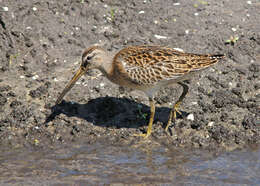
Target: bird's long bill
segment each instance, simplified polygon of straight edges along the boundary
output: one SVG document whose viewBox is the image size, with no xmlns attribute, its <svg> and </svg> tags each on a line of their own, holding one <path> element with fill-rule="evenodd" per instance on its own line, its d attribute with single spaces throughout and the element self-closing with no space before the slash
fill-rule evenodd
<svg viewBox="0 0 260 186">
<path fill-rule="evenodd" d="M 74 85 L 76 82 L 85 72 L 82 68 L 79 68 L 75 75 L 73 77 L 64 89 L 58 98 L 56 102 L 56 104 L 59 104 L 62 100 L 63 98 Z"/>
</svg>

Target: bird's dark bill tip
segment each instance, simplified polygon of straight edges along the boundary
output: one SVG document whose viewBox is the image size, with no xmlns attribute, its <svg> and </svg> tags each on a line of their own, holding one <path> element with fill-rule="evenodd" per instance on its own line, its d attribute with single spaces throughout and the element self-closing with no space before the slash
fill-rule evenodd
<svg viewBox="0 0 260 186">
<path fill-rule="evenodd" d="M 59 105 L 63 103 L 64 102 L 63 97 L 65 97 L 60 95 L 57 100 L 56 99 L 55 105 Z"/>
</svg>

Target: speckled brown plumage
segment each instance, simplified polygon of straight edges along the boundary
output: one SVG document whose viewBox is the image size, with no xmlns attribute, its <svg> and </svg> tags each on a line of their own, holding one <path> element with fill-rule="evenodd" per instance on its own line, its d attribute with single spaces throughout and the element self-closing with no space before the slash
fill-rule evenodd
<svg viewBox="0 0 260 186">
<path fill-rule="evenodd" d="M 137 82 L 135 83 L 142 86 L 144 85 L 148 85 L 152 86 L 161 81 L 177 80 L 182 77 L 191 72 L 194 72 L 205 68 L 217 62 L 219 58 L 223 58 L 223 55 L 202 55 L 186 53 L 181 52 L 170 48 L 154 46 L 134 46 L 123 49 L 116 54 L 114 58 L 114 68 L 123 69 L 119 72 L 127 74 L 132 82 Z"/>
<path fill-rule="evenodd" d="M 147 133 L 141 136 L 147 137 L 151 134 L 154 115 L 155 111 L 154 96 L 159 89 L 168 85 L 176 83 L 180 84 L 183 88 L 183 92 L 182 94 L 174 106 L 171 113 L 166 127 L 166 132 L 173 118 L 176 119 L 176 113 L 181 102 L 188 92 L 188 86 L 182 83 L 183 80 L 193 77 L 193 74 L 214 64 L 224 57 L 224 55 L 212 55 L 194 54 L 181 52 L 170 48 L 157 46 L 132 46 L 125 48 L 114 54 L 109 53 L 100 47 L 94 46 L 85 50 L 82 56 L 82 62 L 79 69 L 60 95 L 56 102 L 58 104 L 60 103 L 65 95 L 72 87 L 79 78 L 87 71 L 91 69 L 98 69 L 111 81 L 119 85 L 143 91 L 149 98 L 151 109 L 150 118 Z"/>
</svg>

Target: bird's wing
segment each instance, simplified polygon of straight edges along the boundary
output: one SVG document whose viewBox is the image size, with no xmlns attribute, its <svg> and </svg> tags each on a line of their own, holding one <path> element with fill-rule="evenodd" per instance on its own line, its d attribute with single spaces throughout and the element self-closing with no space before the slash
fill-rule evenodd
<svg viewBox="0 0 260 186">
<path fill-rule="evenodd" d="M 159 81 L 164 80 L 171 80 L 176 79 L 190 72 L 197 71 L 205 68 L 217 62 L 221 58 L 225 55 L 205 55 L 186 53 L 181 52 L 170 48 L 155 46 L 132 46 L 123 49 L 116 54 L 114 61 L 116 61 L 116 65 L 129 76 L 130 79 L 135 81 L 141 84 L 153 84 Z"/>
</svg>

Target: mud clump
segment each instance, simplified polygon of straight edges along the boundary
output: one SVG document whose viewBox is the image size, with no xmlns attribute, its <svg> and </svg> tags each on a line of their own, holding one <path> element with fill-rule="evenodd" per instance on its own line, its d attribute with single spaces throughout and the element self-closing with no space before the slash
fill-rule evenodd
<svg viewBox="0 0 260 186">
<path fill-rule="evenodd" d="M 29 95 L 33 98 L 38 98 L 42 96 L 42 95 L 47 93 L 47 90 L 45 86 L 41 86 L 37 88 L 38 89 L 32 90 L 30 91 Z"/>
<path fill-rule="evenodd" d="M 260 124 L 260 120 L 256 120 L 258 119 L 249 115 L 246 115 L 243 120 L 242 124 L 245 129 L 254 129 L 258 126 L 257 125 L 259 126 Z"/>
<path fill-rule="evenodd" d="M 6 104 L 7 100 L 7 98 L 2 94 L 0 94 L 0 105 L 2 106 Z"/>
<path fill-rule="evenodd" d="M 39 87 L 34 90 L 31 90 L 29 93 L 29 95 L 33 98 L 37 98 L 41 97 L 41 96 L 46 94 L 48 91 L 48 87 L 49 89 L 50 84 L 51 83 L 47 82 L 45 84 Z"/>
<path fill-rule="evenodd" d="M 4 85 L 6 86 L 0 86 L 0 92 L 5 92 L 11 90 L 11 87 L 8 85 Z"/>
</svg>

